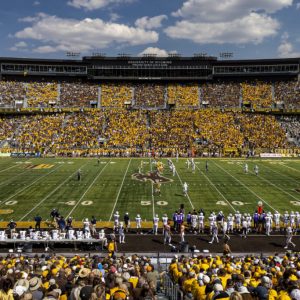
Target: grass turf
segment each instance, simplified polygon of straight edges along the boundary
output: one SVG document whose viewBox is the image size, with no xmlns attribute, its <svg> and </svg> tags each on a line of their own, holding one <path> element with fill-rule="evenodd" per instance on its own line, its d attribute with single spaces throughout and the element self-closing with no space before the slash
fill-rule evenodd
<svg viewBox="0 0 300 300">
<path fill-rule="evenodd" d="M 165 165 L 163 176 L 173 181 L 161 184 L 161 196 L 153 195 L 154 185 L 149 181 L 138 181 L 132 178 L 132 174 L 137 173 L 142 159 L 145 163 L 143 169 L 143 173 L 147 173 L 154 169 L 154 165 L 150 163 L 150 159 L 101 158 L 99 164 L 97 159 L 65 159 L 61 158 L 37 159 L 24 159 L 0 158 L 0 221 L 6 221 L 13 219 L 17 221 L 32 221 L 37 214 L 41 215 L 44 220 L 49 219 L 51 208 L 57 208 L 64 217 L 71 216 L 77 220 L 94 215 L 98 220 L 109 221 L 113 219 L 113 212 L 119 211 L 122 219 L 125 212 L 129 212 L 131 220 L 139 213 L 143 220 L 152 220 L 154 213 L 161 217 L 164 212 L 170 216 L 183 203 L 186 211 L 203 208 L 206 212 L 222 210 L 226 214 L 236 210 L 252 213 L 256 209 L 258 201 L 263 201 L 265 211 L 300 210 L 300 179 L 300 160 L 296 159 L 264 159 L 247 160 L 249 168 L 249 174 L 244 174 L 243 167 L 246 161 L 242 159 L 208 159 L 209 171 L 205 171 L 205 159 L 195 159 L 196 169 L 194 174 L 191 169 L 187 169 L 186 159 L 173 160 L 178 174 L 174 177 L 168 168 L 166 159 L 161 160 Z M 182 183 L 187 182 L 189 186 L 188 197 L 183 196 Z M 259 168 L 259 175 L 255 176 L 253 170 L 255 163 Z M 81 181 L 77 180 L 77 169 L 81 170 Z"/>
</svg>

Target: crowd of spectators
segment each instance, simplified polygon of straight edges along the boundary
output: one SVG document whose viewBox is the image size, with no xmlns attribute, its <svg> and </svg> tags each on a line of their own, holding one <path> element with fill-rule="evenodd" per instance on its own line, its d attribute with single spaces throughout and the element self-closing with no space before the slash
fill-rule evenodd
<svg viewBox="0 0 300 300">
<path fill-rule="evenodd" d="M 160 275 L 151 262 L 150 257 L 133 255 L 127 257 L 123 256 L 117 257 L 113 254 L 106 257 L 93 256 L 93 257 L 76 255 L 69 258 L 58 255 L 45 255 L 29 257 L 24 255 L 10 255 L 0 258 L 0 299 L 7 300 L 19 299 L 28 300 L 32 299 L 37 300 L 47 299 L 72 300 L 94 300 L 99 299 L 132 300 L 155 299 L 157 291 L 157 283 L 160 279 Z"/>
<path fill-rule="evenodd" d="M 300 118 L 298 115 L 294 116 L 289 116 L 291 115 L 287 116 L 282 116 L 278 118 L 278 120 L 280 123 L 285 132 L 287 137 L 293 139 L 294 143 L 298 146 L 300 145 Z"/>
<path fill-rule="evenodd" d="M 273 104 L 273 99 L 272 84 L 270 83 L 262 82 L 256 81 L 258 82 L 251 82 L 247 83 L 247 82 L 241 84 L 243 104 L 250 104 L 252 108 L 256 109 L 257 108 L 271 108 Z"/>
<path fill-rule="evenodd" d="M 122 84 L 116 83 L 107 83 L 101 85 L 101 105 L 105 107 L 113 107 L 124 108 L 127 102 L 131 104 L 132 103 L 133 95 L 133 91 L 131 86 L 127 84 L 123 83 Z"/>
<path fill-rule="evenodd" d="M 285 108 L 289 108 L 290 109 L 295 108 L 299 108 L 300 106 L 300 85 L 298 81 L 277 81 L 279 82 L 275 82 L 274 87 L 275 85 L 275 96 L 276 102 L 278 102 L 284 104 Z"/>
<path fill-rule="evenodd" d="M 84 83 L 79 82 L 77 83 L 71 83 L 63 82 L 60 86 L 60 102 L 59 106 L 64 107 L 91 107 L 91 102 L 98 102 L 98 84 Z"/>
<path fill-rule="evenodd" d="M 123 107 L 128 104 L 138 108 L 162 108 L 166 103 L 175 104 L 177 108 L 196 107 L 200 104 L 205 107 L 227 108 L 240 107 L 241 103 L 248 105 L 255 109 L 258 108 L 270 108 L 276 105 L 287 108 L 299 108 L 300 102 L 300 85 L 298 81 L 277 81 L 273 82 L 261 81 L 238 82 L 224 81 L 218 81 L 211 83 L 172 83 L 168 84 L 156 83 L 93 83 L 78 81 L 71 82 L 59 81 L 55 82 L 39 81 L 0 81 L 0 106 L 15 106 L 15 101 L 22 101 L 26 107 L 26 98 L 28 107 L 43 107 L 47 106 L 66 107 L 88 107 L 97 106 L 99 97 L 102 107 Z"/>
<path fill-rule="evenodd" d="M 26 92 L 25 87 L 23 82 L 13 81 L 0 81 L 0 106 L 14 106 L 16 100 L 24 101 L 25 96 Z"/>
<path fill-rule="evenodd" d="M 107 110 L 93 110 L 85 112 L 23 115 L 0 119 L 2 125 L 0 132 L 1 140 L 8 140 L 13 147 L 23 151 L 32 151 L 58 153 L 63 150 L 82 149 L 97 149 L 105 147 L 112 148 L 147 148 L 166 149 L 170 148 L 183 150 L 190 149 L 196 141 L 200 141 L 202 145 L 214 145 L 220 149 L 229 148 L 241 149 L 245 147 L 256 148 L 285 148 L 289 146 L 286 133 L 287 127 L 282 128 L 284 122 L 278 122 L 274 116 L 249 113 L 225 112 L 210 110 L 199 110 L 195 111 L 187 110 L 154 111 L 146 112 L 141 110 L 109 109 Z M 290 125 L 290 133 L 297 138 L 299 130 L 299 121 L 293 121 L 294 126 Z"/>
<path fill-rule="evenodd" d="M 135 106 L 141 108 L 161 108 L 164 106 L 165 102 L 165 97 L 166 89 L 165 85 L 156 83 L 154 84 L 148 83 L 150 84 L 135 84 L 134 87 L 134 94 Z"/>
<path fill-rule="evenodd" d="M 57 83 L 43 82 L 31 82 L 33 83 L 28 83 L 26 86 L 26 93 L 27 103 L 28 107 L 47 107 L 51 105 L 57 105 L 58 99 L 58 87 Z"/>
<path fill-rule="evenodd" d="M 181 84 L 177 83 L 179 84 L 169 84 L 168 87 L 168 101 L 169 103 L 173 103 L 178 107 L 199 107 L 200 100 L 199 91 L 199 85 L 197 84 Z"/>
<path fill-rule="evenodd" d="M 211 107 L 229 107 L 227 108 L 235 107 L 239 107 L 241 95 L 241 87 L 239 83 L 231 82 L 220 82 L 216 83 L 206 83 L 201 85 L 202 99 L 202 104 Z"/>
<path fill-rule="evenodd" d="M 187 257 L 183 256 L 174 258 L 169 267 L 169 273 L 174 282 L 179 285 L 186 295 L 198 300 L 222 299 L 239 300 L 249 300 L 256 299 L 260 300 L 275 299 L 285 300 L 295 299 L 299 299 L 300 295 L 299 282 L 300 277 L 299 266 L 299 256 L 294 254 L 288 254 L 282 257 L 277 254 L 273 256 L 261 257 L 257 257 L 253 255 L 248 255 L 244 257 L 218 256 L 213 257 L 209 256 Z"/>
</svg>

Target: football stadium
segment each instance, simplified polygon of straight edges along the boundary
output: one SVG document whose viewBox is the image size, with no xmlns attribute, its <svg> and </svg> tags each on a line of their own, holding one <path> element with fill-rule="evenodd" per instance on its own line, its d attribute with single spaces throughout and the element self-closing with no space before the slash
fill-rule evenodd
<svg viewBox="0 0 300 300">
<path fill-rule="evenodd" d="M 299 299 L 299 259 L 300 243 L 297 235 L 300 228 L 300 106 L 299 59 L 220 60 L 209 56 L 182 57 L 177 54 L 162 58 L 151 55 L 140 57 L 121 56 L 110 57 L 100 56 L 84 57 L 80 60 L 1 58 L 0 105 L 0 173 L 1 181 L 0 218 L 1 274 L 0 299 L 230 299 Z"/>
<path fill-rule="evenodd" d="M 8 0 L 1 0 L 0 8 L 0 300 L 300 300 L 300 0 Z"/>
</svg>

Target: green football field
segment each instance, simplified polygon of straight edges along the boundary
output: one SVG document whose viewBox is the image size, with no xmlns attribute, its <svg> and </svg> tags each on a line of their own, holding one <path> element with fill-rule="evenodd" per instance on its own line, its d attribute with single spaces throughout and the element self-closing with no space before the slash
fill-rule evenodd
<svg viewBox="0 0 300 300">
<path fill-rule="evenodd" d="M 155 186 L 148 173 L 154 170 L 155 166 L 149 158 L 135 159 L 101 158 L 99 162 L 95 159 L 67 159 L 59 158 L 39 159 L 35 158 L 31 159 L 1 158 L 0 163 L 0 218 L 2 222 L 12 219 L 16 221 L 32 221 L 37 214 L 41 215 L 44 220 L 49 219 L 50 210 L 57 208 L 64 217 L 72 216 L 76 221 L 94 215 L 98 220 L 107 221 L 112 220 L 114 211 L 119 211 L 122 217 L 125 212 L 129 212 L 132 219 L 139 213 L 143 220 L 151 220 L 154 214 L 162 215 L 166 212 L 169 216 L 183 204 L 186 211 L 203 208 L 206 212 L 221 210 L 226 213 L 237 211 L 253 213 L 259 201 L 263 201 L 265 211 L 300 210 L 300 160 L 292 159 L 281 160 L 277 159 L 261 159 L 247 160 L 250 172 L 245 175 L 244 170 L 245 159 L 208 159 L 208 172 L 204 171 L 206 159 L 195 159 L 196 171 L 187 168 L 186 159 L 172 160 L 176 167 L 175 177 L 170 170 L 166 159 L 159 160 L 164 164 L 164 169 L 161 187 L 161 196 L 154 194 Z M 189 186 L 188 195 L 184 197 L 182 185 L 185 181 Z M 259 168 L 259 175 L 255 176 L 253 169 L 256 163 Z M 81 180 L 76 179 L 79 168 L 81 172 Z M 142 174 L 137 173 L 143 160 Z"/>
</svg>

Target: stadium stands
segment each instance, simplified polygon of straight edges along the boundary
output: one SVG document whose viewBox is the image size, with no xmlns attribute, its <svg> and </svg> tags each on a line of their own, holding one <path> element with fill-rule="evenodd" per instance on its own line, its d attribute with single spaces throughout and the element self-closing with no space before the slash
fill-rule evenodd
<svg viewBox="0 0 300 300">
<path fill-rule="evenodd" d="M 53 83 L 49 82 L 43 83 L 33 82 L 25 85 L 26 87 L 26 93 L 27 103 L 28 107 L 46 107 L 52 105 L 57 105 L 58 99 L 58 88 L 57 83 Z"/>
<path fill-rule="evenodd" d="M 116 107 L 120 108 L 125 107 L 125 103 L 132 103 L 133 93 L 132 88 L 130 85 L 124 84 L 112 83 L 108 83 L 106 84 L 102 84 L 101 87 L 101 105 L 105 107 Z"/>
<path fill-rule="evenodd" d="M 298 108 L 299 110 L 300 104 L 300 86 L 298 81 L 279 81 L 275 83 L 275 98 L 277 102 L 284 104 L 285 108 L 293 109 L 294 108 Z"/>
<path fill-rule="evenodd" d="M 165 85 L 156 83 L 157 84 L 135 84 L 134 87 L 134 93 L 135 105 L 133 106 L 140 108 L 161 108 L 164 106 L 165 102 L 165 96 L 166 90 Z"/>
<path fill-rule="evenodd" d="M 199 107 L 200 98 L 199 93 L 199 86 L 196 84 L 169 84 L 168 87 L 168 101 L 169 105 L 174 103 L 178 108 L 183 107 L 187 108 L 188 107 Z"/>
</svg>

